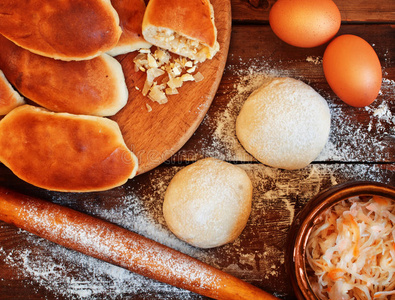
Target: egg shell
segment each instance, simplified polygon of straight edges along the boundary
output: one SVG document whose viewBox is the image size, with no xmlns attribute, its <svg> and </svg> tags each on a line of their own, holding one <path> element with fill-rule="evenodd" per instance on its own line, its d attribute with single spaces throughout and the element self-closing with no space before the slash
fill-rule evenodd
<svg viewBox="0 0 395 300">
<path fill-rule="evenodd" d="M 270 25 L 274 33 L 285 42 L 294 46 L 306 48 L 315 47 L 323 44 L 327 42 L 335 36 L 339 29 L 341 24 L 341 15 L 339 10 L 335 3 L 331 0 L 278 0 L 273 6 L 270 11 L 269 18 Z"/>
<path fill-rule="evenodd" d="M 326 79 L 328 83 L 337 96 L 346 103 L 355 107 L 363 107 L 371 104 L 377 97 L 381 88 L 382 78 L 382 74 L 381 65 L 378 57 L 372 46 L 365 40 L 355 35 L 345 34 L 334 39 L 328 46 L 325 51 L 323 58 L 323 68 Z"/>
</svg>

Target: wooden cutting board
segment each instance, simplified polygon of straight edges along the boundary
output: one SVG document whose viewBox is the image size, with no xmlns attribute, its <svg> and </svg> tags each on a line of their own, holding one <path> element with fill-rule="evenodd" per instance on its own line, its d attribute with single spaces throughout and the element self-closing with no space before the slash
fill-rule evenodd
<svg viewBox="0 0 395 300">
<path fill-rule="evenodd" d="M 179 90 L 179 94 L 168 96 L 169 101 L 165 104 L 159 104 L 142 95 L 141 91 L 144 85 L 146 74 L 140 71 L 135 72 L 133 60 L 137 53 L 132 53 L 118 58 L 122 65 L 129 91 L 129 100 L 126 106 L 112 118 L 119 124 L 127 146 L 135 153 L 139 160 L 139 174 L 149 171 L 168 159 L 182 147 L 193 134 L 203 119 L 215 95 L 223 73 L 228 53 L 231 30 L 231 7 L 230 0 L 210 0 L 214 8 L 215 22 L 218 32 L 218 41 L 220 45 L 220 50 L 212 60 L 208 60 L 198 65 L 198 70 L 204 77 L 203 81 L 197 82 L 186 82 Z M 152 111 L 148 111 L 146 104 L 152 106 Z"/>
</svg>

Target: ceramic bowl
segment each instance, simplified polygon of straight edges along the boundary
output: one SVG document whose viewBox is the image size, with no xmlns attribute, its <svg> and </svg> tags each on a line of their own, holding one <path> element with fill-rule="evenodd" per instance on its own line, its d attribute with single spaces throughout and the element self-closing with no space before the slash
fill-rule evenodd
<svg viewBox="0 0 395 300">
<path fill-rule="evenodd" d="M 350 182 L 348 183 L 340 184 L 332 187 L 321 193 L 309 201 L 295 218 L 291 226 L 288 238 L 288 244 L 285 263 L 289 274 L 291 283 L 297 299 L 315 300 L 319 299 L 313 292 L 308 279 L 306 267 L 307 262 L 306 255 L 306 246 L 310 233 L 314 226 L 318 221 L 320 215 L 326 210 L 337 203 L 348 198 L 361 195 L 376 195 L 385 197 L 395 201 L 395 188 L 384 184 L 373 182 Z"/>
</svg>

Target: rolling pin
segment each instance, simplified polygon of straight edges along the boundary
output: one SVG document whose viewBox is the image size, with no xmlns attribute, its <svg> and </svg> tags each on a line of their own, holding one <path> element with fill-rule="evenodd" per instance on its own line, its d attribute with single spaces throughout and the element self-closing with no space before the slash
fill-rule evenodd
<svg viewBox="0 0 395 300">
<path fill-rule="evenodd" d="M 0 219 L 55 243 L 127 269 L 131 271 L 153 279 L 215 299 L 238 300 L 279 299 L 261 290 L 254 286 L 191 257 L 187 255 L 156 242 L 113 224 L 77 211 L 33 197 L 28 196 L 0 187 Z"/>
</svg>

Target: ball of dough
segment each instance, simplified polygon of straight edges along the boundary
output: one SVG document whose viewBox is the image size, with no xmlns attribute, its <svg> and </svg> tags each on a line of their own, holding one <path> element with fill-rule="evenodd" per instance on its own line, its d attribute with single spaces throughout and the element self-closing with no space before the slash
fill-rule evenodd
<svg viewBox="0 0 395 300">
<path fill-rule="evenodd" d="M 213 158 L 205 158 L 184 168 L 173 177 L 166 191 L 163 206 L 164 217 L 169 228 L 177 237 L 196 247 L 209 248 L 220 246 L 233 241 L 240 235 L 246 224 L 251 211 L 252 195 L 252 184 L 246 172 L 240 168 L 229 163 Z"/>
<path fill-rule="evenodd" d="M 319 154 L 327 142 L 330 130 L 330 112 L 327 102 L 312 88 L 301 81 L 290 78 L 274 78 L 252 93 L 245 102 L 236 120 L 236 135 L 245 149 L 259 161 L 268 166 L 291 170 L 303 168 L 311 163 Z"/>
</svg>

